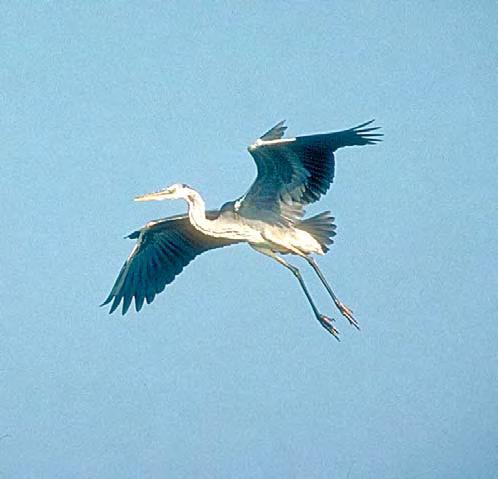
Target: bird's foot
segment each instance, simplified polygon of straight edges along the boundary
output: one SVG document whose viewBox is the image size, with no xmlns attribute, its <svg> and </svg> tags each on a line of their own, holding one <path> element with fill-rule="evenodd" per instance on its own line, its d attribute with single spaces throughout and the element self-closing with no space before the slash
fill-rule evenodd
<svg viewBox="0 0 498 479">
<path fill-rule="evenodd" d="M 322 314 L 318 314 L 318 319 L 321 325 L 331 334 L 339 341 L 340 341 L 339 335 L 339 331 L 337 330 L 333 324 L 334 319 L 326 316 Z"/>
<path fill-rule="evenodd" d="M 344 304 L 338 300 L 337 300 L 335 304 L 341 313 L 349 322 L 352 325 L 357 329 L 360 330 L 359 324 L 358 323 L 356 319 L 354 318 L 352 310 L 349 308 Z"/>
</svg>

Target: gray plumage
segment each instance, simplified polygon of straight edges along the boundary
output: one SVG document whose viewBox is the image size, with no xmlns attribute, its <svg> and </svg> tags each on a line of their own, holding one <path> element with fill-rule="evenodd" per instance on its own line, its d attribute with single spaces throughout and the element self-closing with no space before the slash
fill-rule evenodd
<svg viewBox="0 0 498 479">
<path fill-rule="evenodd" d="M 145 300 L 149 304 L 153 301 L 156 295 L 163 291 L 166 285 L 171 283 L 194 258 L 205 251 L 237 243 L 237 241 L 210 237 L 199 232 L 191 225 L 188 216 L 184 214 L 150 222 L 142 228 L 128 235 L 128 239 L 137 239 L 137 243 L 122 268 L 108 297 L 102 305 L 112 302 L 110 313 L 114 311 L 122 300 L 122 315 L 127 312 L 131 304 L 132 299 L 135 298 L 136 312 L 140 311 Z M 219 216 L 219 211 L 210 211 L 205 214 L 210 220 Z"/>
<path fill-rule="evenodd" d="M 161 191 L 137 197 L 137 201 L 161 200 L 183 198 L 188 204 L 190 213 L 150 222 L 127 237 L 138 241 L 123 266 L 109 295 L 102 305 L 111 303 L 110 314 L 122 303 L 122 313 L 126 314 L 134 298 L 136 311 L 140 311 L 145 301 L 149 303 L 198 255 L 209 250 L 245 241 L 256 250 L 271 257 L 290 270 L 297 278 L 318 320 L 336 339 L 338 333 L 330 318 L 319 313 L 311 298 L 298 269 L 288 263 L 276 253 L 301 255 L 312 266 L 341 312 L 354 326 L 358 326 L 349 309 L 338 300 L 312 257 L 312 253 L 325 254 L 335 234 L 334 218 L 327 211 L 303 220 L 305 205 L 316 201 L 327 192 L 334 178 L 335 170 L 334 152 L 345 146 L 374 144 L 382 139 L 377 127 L 369 127 L 373 120 L 343 131 L 284 139 L 285 123 L 280 122 L 264 134 L 248 149 L 257 166 L 257 177 L 245 195 L 222 206 L 220 210 L 206 211 L 203 200 L 197 191 L 185 184 L 175 184 Z"/>
</svg>

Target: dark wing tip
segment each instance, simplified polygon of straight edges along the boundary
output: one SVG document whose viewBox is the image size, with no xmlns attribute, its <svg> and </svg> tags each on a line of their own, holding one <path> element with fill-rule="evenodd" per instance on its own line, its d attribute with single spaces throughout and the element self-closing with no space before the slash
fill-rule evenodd
<svg viewBox="0 0 498 479">
<path fill-rule="evenodd" d="M 117 296 L 111 295 L 102 303 L 98 306 L 102 307 L 108 305 L 114 298 L 114 300 L 109 310 L 109 315 L 116 311 L 122 301 L 122 305 L 121 314 L 124 316 L 128 312 L 130 308 L 134 298 L 135 309 L 138 313 L 142 309 L 144 302 L 144 297 L 139 298 L 136 294 L 130 297 Z"/>
<path fill-rule="evenodd" d="M 285 121 L 286 120 L 282 120 L 261 136 L 260 139 L 266 141 L 279 139 L 283 137 L 284 133 L 287 128 L 288 127 L 284 125 Z"/>
<path fill-rule="evenodd" d="M 140 230 L 136 230 L 128 235 L 124 236 L 124 239 L 137 239 L 140 235 Z"/>
<path fill-rule="evenodd" d="M 113 295 L 111 294 L 98 306 L 101 307 L 102 307 L 108 304 L 109 304 L 113 297 Z"/>
<path fill-rule="evenodd" d="M 99 307 L 102 307 L 108 305 L 112 300 L 112 304 L 111 306 L 108 313 L 111 314 L 115 311 L 121 302 L 122 297 L 123 296 L 118 293 L 116 294 L 113 287 L 113 289 L 109 295 L 105 300 L 105 301 L 100 304 Z"/>
<path fill-rule="evenodd" d="M 376 131 L 381 129 L 381 126 L 378 126 L 366 128 L 368 126 L 372 124 L 376 119 L 373 119 L 366 122 L 356 126 L 349 130 L 358 136 L 362 141 L 363 139 L 364 144 L 375 144 L 382 141 L 384 134 Z"/>
<path fill-rule="evenodd" d="M 356 126 L 351 129 L 353 130 L 357 130 L 362 128 L 371 124 L 376 120 L 374 119 L 372 119 L 368 121 Z"/>
<path fill-rule="evenodd" d="M 127 312 L 131 304 L 133 296 L 129 295 L 131 294 L 126 294 L 124 297 L 123 301 L 122 310 L 122 315 L 125 315 Z"/>
<path fill-rule="evenodd" d="M 114 300 L 109 311 L 109 314 L 111 314 L 116 310 L 119 305 L 121 301 L 121 297 L 115 295 Z"/>
</svg>

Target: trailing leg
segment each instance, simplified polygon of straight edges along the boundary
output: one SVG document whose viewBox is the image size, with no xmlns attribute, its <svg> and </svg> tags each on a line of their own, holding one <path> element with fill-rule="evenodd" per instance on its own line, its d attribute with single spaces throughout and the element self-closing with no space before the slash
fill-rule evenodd
<svg viewBox="0 0 498 479">
<path fill-rule="evenodd" d="M 312 267 L 318 276 L 320 280 L 327 290 L 329 294 L 333 300 L 336 306 L 344 317 L 355 327 L 359 330 L 359 325 L 355 318 L 354 319 L 353 313 L 346 305 L 341 302 L 335 294 L 325 278 L 323 274 L 319 268 L 315 260 L 311 257 L 307 256 L 303 256 L 306 260 Z"/>
<path fill-rule="evenodd" d="M 334 320 L 320 313 L 317 308 L 309 292 L 298 268 L 288 263 L 271 250 L 266 248 L 260 248 L 250 245 L 256 250 L 270 257 L 291 271 L 298 280 L 301 287 L 306 297 L 314 312 L 315 316 L 322 326 L 339 341 L 339 332 L 333 324 Z"/>
</svg>

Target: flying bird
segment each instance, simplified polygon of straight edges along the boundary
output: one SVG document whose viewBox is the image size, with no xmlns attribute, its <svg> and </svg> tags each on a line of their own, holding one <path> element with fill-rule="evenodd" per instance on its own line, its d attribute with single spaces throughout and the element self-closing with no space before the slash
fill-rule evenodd
<svg viewBox="0 0 498 479">
<path fill-rule="evenodd" d="M 257 165 L 257 177 L 246 193 L 234 201 L 227 202 L 218 210 L 206 210 L 205 203 L 199 192 L 185 184 L 177 183 L 159 191 L 136 197 L 135 201 L 184 199 L 188 206 L 188 213 L 152 221 L 126 237 L 137 240 L 131 253 L 125 262 L 108 296 L 101 306 L 111 303 L 109 314 L 114 312 L 122 302 L 122 315 L 127 312 L 134 298 L 136 312 L 140 311 L 145 301 L 150 304 L 159 293 L 197 256 L 206 251 L 238 243 L 247 243 L 255 250 L 273 259 L 292 272 L 297 279 L 319 323 L 338 340 L 340 335 L 331 318 L 321 313 L 316 306 L 298 268 L 279 255 L 291 254 L 304 258 L 313 269 L 340 312 L 355 328 L 360 328 L 351 310 L 339 300 L 311 255 L 326 253 L 333 242 L 336 226 L 330 212 L 326 211 L 309 218 L 304 218 L 305 206 L 316 201 L 327 192 L 334 178 L 335 166 L 334 152 L 342 147 L 374 144 L 380 141 L 382 134 L 376 131 L 381 127 L 373 127 L 371 121 L 343 131 L 290 138 L 283 138 L 286 127 L 283 120 L 265 133 L 247 148 Z"/>
</svg>

